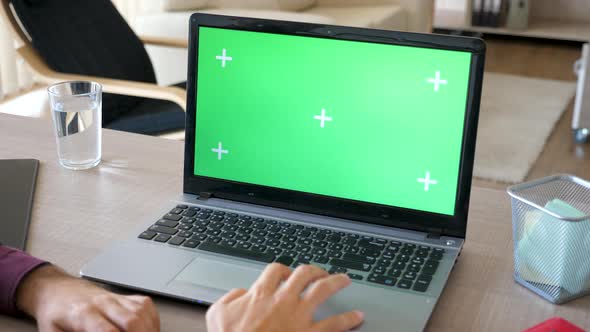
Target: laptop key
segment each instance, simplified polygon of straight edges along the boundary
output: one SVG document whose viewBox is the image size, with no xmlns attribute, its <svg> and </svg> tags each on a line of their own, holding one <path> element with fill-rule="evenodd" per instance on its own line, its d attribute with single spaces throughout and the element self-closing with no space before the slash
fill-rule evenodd
<svg viewBox="0 0 590 332">
<path fill-rule="evenodd" d="M 154 238 L 157 234 L 156 232 L 147 230 L 147 231 L 142 232 L 138 237 L 139 238 L 147 240 L 150 240 Z"/>
<path fill-rule="evenodd" d="M 410 289 L 412 286 L 412 281 L 410 280 L 402 279 L 398 282 L 397 286 L 398 288 L 405 289 Z"/>
<path fill-rule="evenodd" d="M 232 247 L 237 243 L 235 240 L 231 239 L 224 239 L 218 244 L 222 245 Z"/>
<path fill-rule="evenodd" d="M 297 231 L 296 235 L 302 237 L 309 237 L 311 234 L 312 233 L 308 230 L 304 230 L 306 229 Z"/>
<path fill-rule="evenodd" d="M 397 261 L 393 263 L 392 268 L 402 270 L 406 268 L 407 263 L 406 263 L 402 261 Z"/>
<path fill-rule="evenodd" d="M 401 254 L 397 256 L 396 259 L 397 262 L 403 262 L 405 263 L 409 261 L 410 260 L 410 256 L 409 255 Z"/>
<path fill-rule="evenodd" d="M 420 258 L 424 258 L 428 257 L 429 252 L 424 250 L 418 249 L 420 250 L 416 251 L 415 256 Z"/>
<path fill-rule="evenodd" d="M 262 252 L 266 251 L 267 247 L 267 246 L 264 245 L 254 244 L 251 249 L 256 252 Z"/>
<path fill-rule="evenodd" d="M 190 240 L 185 241 L 183 245 L 182 245 L 183 247 L 192 248 L 196 248 L 200 243 L 201 242 L 192 239 L 188 239 Z"/>
<path fill-rule="evenodd" d="M 266 244 L 272 247 L 276 247 L 280 245 L 280 241 L 275 239 L 271 239 L 267 240 Z"/>
<path fill-rule="evenodd" d="M 328 257 L 319 255 L 315 257 L 314 262 L 321 264 L 324 264 L 328 263 L 329 259 Z"/>
<path fill-rule="evenodd" d="M 283 252 L 283 250 L 279 248 L 273 247 L 271 248 L 269 248 L 267 252 L 272 254 L 276 256 L 280 256 Z"/>
<path fill-rule="evenodd" d="M 311 247 L 310 246 L 302 245 L 297 245 L 295 249 L 296 250 L 302 253 L 309 253 L 311 251 Z"/>
<path fill-rule="evenodd" d="M 247 242 L 238 242 L 237 247 L 241 249 L 245 249 L 243 250 L 249 249 L 252 245 L 251 243 Z"/>
<path fill-rule="evenodd" d="M 376 243 L 383 244 L 383 245 L 387 244 L 388 241 L 385 239 L 380 238 L 376 238 L 375 241 Z"/>
<path fill-rule="evenodd" d="M 328 272 L 331 274 L 346 273 L 347 271 L 347 269 L 343 267 L 333 266 Z"/>
<path fill-rule="evenodd" d="M 268 263 L 274 262 L 276 256 L 269 253 L 254 252 L 249 250 L 245 250 L 240 247 L 229 247 L 216 244 L 208 242 L 204 242 L 197 248 L 204 251 L 205 251 L 237 257 L 252 260 Z"/>
<path fill-rule="evenodd" d="M 394 278 L 386 276 L 381 275 L 377 275 L 371 274 L 367 279 L 367 281 L 384 285 L 389 286 L 393 286 L 395 285 L 397 280 Z"/>
<path fill-rule="evenodd" d="M 357 241 L 355 238 L 350 238 L 349 237 L 345 238 L 342 242 L 342 244 L 347 245 L 352 245 L 352 246 L 356 245 Z"/>
<path fill-rule="evenodd" d="M 273 225 L 269 227 L 268 226 L 268 231 L 275 233 L 279 232 L 281 229 L 281 227 L 277 225 Z"/>
<path fill-rule="evenodd" d="M 341 251 L 343 249 L 344 245 L 340 243 L 332 243 L 327 247 L 332 250 L 336 250 Z"/>
<path fill-rule="evenodd" d="M 342 252 L 334 250 L 329 250 L 327 254 L 328 257 L 333 258 L 340 258 L 342 256 Z"/>
<path fill-rule="evenodd" d="M 193 217 L 197 215 L 197 211 L 191 210 L 187 210 L 182 213 L 182 215 L 185 217 Z"/>
<path fill-rule="evenodd" d="M 216 229 L 208 229 L 206 232 L 207 235 L 214 236 L 218 236 L 221 232 L 220 230 Z"/>
<path fill-rule="evenodd" d="M 417 276 L 416 272 L 414 272 L 406 271 L 402 276 L 403 279 L 414 280 L 415 280 Z"/>
<path fill-rule="evenodd" d="M 422 272 L 423 274 L 434 275 L 437 269 L 439 264 L 437 261 L 433 261 L 429 260 L 430 261 L 426 261 L 423 267 Z"/>
<path fill-rule="evenodd" d="M 341 237 L 340 236 L 336 234 L 332 234 L 332 235 L 327 236 L 325 240 L 332 243 L 337 243 L 341 241 Z"/>
<path fill-rule="evenodd" d="M 298 260 L 303 261 L 308 261 L 308 262 L 312 261 L 312 260 L 314 256 L 310 254 L 300 254 L 298 258 Z"/>
<path fill-rule="evenodd" d="M 164 234 L 159 234 L 154 240 L 158 242 L 160 242 L 164 243 L 168 241 L 171 237 L 170 235 Z"/>
<path fill-rule="evenodd" d="M 188 207 L 189 206 L 182 204 L 180 204 L 176 206 L 176 208 L 183 209 L 187 209 Z"/>
<path fill-rule="evenodd" d="M 345 253 L 342 257 L 342 259 L 347 260 L 355 261 L 364 263 L 373 264 L 374 264 L 376 260 L 374 257 L 355 254 L 349 253 Z"/>
<path fill-rule="evenodd" d="M 388 275 L 392 277 L 398 278 L 401 277 L 403 270 L 399 269 L 395 269 L 393 268 L 389 270 L 387 274 Z"/>
<path fill-rule="evenodd" d="M 162 218 L 164 219 L 176 221 L 178 221 L 182 219 L 182 216 L 175 214 L 167 214 Z"/>
<path fill-rule="evenodd" d="M 185 240 L 185 238 L 177 236 L 175 236 L 168 242 L 169 244 L 177 246 L 182 244 Z"/>
<path fill-rule="evenodd" d="M 312 235 L 312 237 L 313 239 L 322 241 L 323 240 L 325 239 L 326 235 L 327 234 L 317 232 Z"/>
<path fill-rule="evenodd" d="M 348 275 L 350 279 L 355 280 L 363 280 L 363 276 L 358 274 L 353 273 L 349 273 L 346 275 Z"/>
<path fill-rule="evenodd" d="M 395 253 L 389 252 L 391 251 L 387 251 L 383 253 L 382 256 L 383 259 L 391 260 L 395 257 Z"/>
<path fill-rule="evenodd" d="M 248 241 L 250 238 L 251 237 L 247 234 L 238 234 L 235 238 L 236 240 L 241 241 Z"/>
<path fill-rule="evenodd" d="M 328 246 L 328 242 L 320 240 L 314 240 L 312 244 L 315 247 L 326 248 Z"/>
<path fill-rule="evenodd" d="M 294 260 L 292 257 L 286 256 L 281 256 L 277 258 L 275 262 L 282 264 L 288 267 L 292 264 Z"/>
<path fill-rule="evenodd" d="M 358 270 L 368 272 L 371 268 L 371 264 L 364 263 L 360 262 L 346 260 L 334 258 L 332 258 L 329 263 L 331 265 L 345 268 L 350 269 Z"/>
<path fill-rule="evenodd" d="M 195 236 L 194 234 L 192 238 L 191 236 L 191 240 L 201 241 L 205 241 L 207 239 L 207 235 L 203 234 L 195 234 Z"/>
<path fill-rule="evenodd" d="M 400 252 L 405 255 L 412 255 L 414 253 L 414 249 L 413 248 L 405 247 L 403 248 L 402 248 Z"/>
<path fill-rule="evenodd" d="M 149 230 L 159 233 L 162 233 L 170 235 L 175 235 L 178 231 L 178 230 L 166 226 L 154 225 L 149 228 Z"/>
<path fill-rule="evenodd" d="M 363 240 L 358 241 L 358 246 L 364 248 L 371 249 L 369 250 L 379 251 L 379 252 L 384 249 L 384 245 L 379 243 L 372 242 L 363 239 Z"/>
<path fill-rule="evenodd" d="M 298 255 L 298 253 L 294 251 L 284 251 L 282 255 L 285 256 L 291 257 L 294 258 Z"/>
<path fill-rule="evenodd" d="M 182 225 L 178 226 L 178 229 L 181 230 L 189 231 L 193 229 L 193 226 L 189 224 L 180 224 Z"/>
<path fill-rule="evenodd" d="M 362 255 L 375 257 L 379 257 L 381 255 L 381 251 L 368 248 L 361 248 L 359 252 Z"/>
<path fill-rule="evenodd" d="M 351 245 L 348 245 L 344 247 L 344 252 L 349 253 L 357 253 L 359 251 L 359 247 Z"/>
<path fill-rule="evenodd" d="M 281 242 L 280 248 L 287 250 L 291 250 L 295 248 L 296 245 L 294 243 L 286 242 Z"/>
<path fill-rule="evenodd" d="M 377 264 L 388 266 L 389 265 L 393 262 L 392 261 L 391 259 L 382 258 L 377 261 Z"/>
<path fill-rule="evenodd" d="M 410 262 L 414 264 L 416 264 L 420 265 L 424 264 L 425 260 L 422 258 L 418 257 L 414 257 Z"/>
<path fill-rule="evenodd" d="M 421 268 L 421 265 L 417 264 L 409 264 L 408 268 L 407 266 L 407 271 L 414 272 L 419 272 Z"/>
<path fill-rule="evenodd" d="M 297 229 L 291 228 L 285 228 L 281 229 L 280 233 L 283 234 L 287 235 L 291 235 L 295 234 L 296 230 Z"/>
<path fill-rule="evenodd" d="M 326 249 L 322 248 L 313 248 L 312 250 L 312 254 L 317 255 L 322 255 L 320 256 L 326 255 L 327 251 Z"/>
<path fill-rule="evenodd" d="M 178 236 L 182 237 L 187 238 L 191 237 L 193 234 L 193 232 L 189 231 L 182 231 L 177 234 L 177 236 Z"/>
<path fill-rule="evenodd" d="M 169 213 L 171 214 L 175 214 L 177 215 L 183 213 L 183 209 L 177 208 L 172 209 Z"/>
<path fill-rule="evenodd" d="M 382 275 L 386 273 L 386 268 L 381 266 L 378 266 L 374 268 L 372 272 L 377 275 Z"/>
<path fill-rule="evenodd" d="M 443 253 L 435 250 L 430 254 L 429 258 L 435 260 L 441 260 L 443 256 Z"/>
<path fill-rule="evenodd" d="M 416 281 L 413 288 L 412 289 L 419 292 L 425 292 L 428 288 L 429 285 L 431 281 L 431 279 L 419 277 Z"/>
</svg>

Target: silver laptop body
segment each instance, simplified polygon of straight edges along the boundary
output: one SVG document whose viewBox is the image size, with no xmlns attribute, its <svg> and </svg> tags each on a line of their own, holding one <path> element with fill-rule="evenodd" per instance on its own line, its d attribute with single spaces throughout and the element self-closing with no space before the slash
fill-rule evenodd
<svg viewBox="0 0 590 332">
<path fill-rule="evenodd" d="M 482 41 L 477 39 L 385 31 L 211 15 L 195 14 L 190 19 L 190 34 L 184 193 L 166 203 L 126 241 L 112 245 L 81 269 L 80 274 L 85 278 L 205 305 L 213 303 L 230 289 L 249 287 L 268 263 L 277 260 L 293 267 L 306 263 L 318 265 L 333 273 L 340 272 L 349 273 L 353 281 L 350 287 L 333 297 L 316 312 L 318 318 L 356 309 L 366 312 L 366 320 L 358 331 L 423 331 L 450 275 L 464 242 L 469 200 L 485 48 Z M 327 44 L 330 50 L 350 46 L 353 53 L 356 47 L 404 47 L 421 54 L 421 49 L 450 52 L 433 59 L 449 66 L 465 67 L 463 108 L 454 111 L 463 113 L 456 151 L 458 164 L 448 172 L 456 185 L 450 187 L 455 193 L 447 210 L 437 201 L 428 206 L 428 198 L 411 200 L 404 207 L 364 201 L 355 197 L 336 197 L 320 190 L 336 190 L 329 186 L 318 187 L 317 193 L 297 189 L 301 181 L 285 182 L 293 187 L 283 188 L 240 180 L 240 176 L 250 176 L 232 168 L 224 169 L 232 178 L 197 173 L 216 172 L 210 165 L 227 160 L 240 152 L 228 144 L 205 144 L 208 138 L 201 135 L 199 122 L 206 123 L 207 100 L 207 88 L 201 85 L 212 70 L 225 75 L 251 52 L 271 52 L 266 49 L 260 50 L 212 47 L 220 51 L 213 58 L 206 52 L 210 33 L 211 43 L 221 40 L 217 34 L 228 34 L 223 40 L 230 45 L 234 34 L 239 41 L 261 38 L 276 38 L 263 43 L 270 46 L 284 42 L 297 44 L 301 48 L 312 47 L 325 47 L 315 42 L 326 40 L 343 44 Z M 416 169 L 416 177 L 409 182 L 406 196 L 434 194 L 444 185 L 444 177 L 435 179 L 436 174 Z M 330 114 L 329 110 L 309 114 L 310 127 L 317 123 L 317 130 L 336 128 L 337 121 L 353 112 Z M 457 81 L 460 76 L 446 78 L 442 70 L 424 78 L 423 84 L 436 96 Z M 458 53 L 469 55 L 466 65 L 454 60 Z M 436 133 L 430 133 L 435 141 L 446 139 Z M 410 204 L 426 204 L 423 211 Z M 314 139 L 312 132 L 301 140 Z M 411 147 L 412 139 L 402 142 Z M 332 163 L 341 156 L 335 154 Z M 271 176 L 260 179 L 276 180 Z"/>
</svg>

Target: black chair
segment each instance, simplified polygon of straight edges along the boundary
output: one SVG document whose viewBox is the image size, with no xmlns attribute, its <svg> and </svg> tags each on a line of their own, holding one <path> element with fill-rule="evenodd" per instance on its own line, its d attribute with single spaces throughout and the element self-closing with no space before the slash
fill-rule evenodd
<svg viewBox="0 0 590 332">
<path fill-rule="evenodd" d="M 133 31 L 120 14 L 110 0 L 94 0 L 90 1 L 70 0 L 2 0 L 4 13 L 24 45 L 18 52 L 45 83 L 50 83 L 67 80 L 95 80 L 103 85 L 103 120 L 103 127 L 118 130 L 144 134 L 155 135 L 183 130 L 185 123 L 185 83 L 180 83 L 172 87 L 161 87 L 156 85 L 156 79 L 153 67 L 142 41 Z M 185 47 L 185 43 L 160 40 L 156 44 L 162 46 Z"/>
</svg>

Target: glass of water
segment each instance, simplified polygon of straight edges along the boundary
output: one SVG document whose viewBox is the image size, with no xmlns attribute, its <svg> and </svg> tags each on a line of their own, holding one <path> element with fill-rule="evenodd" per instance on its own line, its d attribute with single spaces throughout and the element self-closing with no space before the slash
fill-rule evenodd
<svg viewBox="0 0 590 332">
<path fill-rule="evenodd" d="M 59 161 L 62 166 L 69 169 L 78 170 L 91 168 L 99 164 L 101 159 L 101 136 L 102 118 L 101 114 L 102 102 L 102 86 L 96 82 L 74 81 L 60 83 L 50 86 L 48 92 L 56 138 Z"/>
</svg>

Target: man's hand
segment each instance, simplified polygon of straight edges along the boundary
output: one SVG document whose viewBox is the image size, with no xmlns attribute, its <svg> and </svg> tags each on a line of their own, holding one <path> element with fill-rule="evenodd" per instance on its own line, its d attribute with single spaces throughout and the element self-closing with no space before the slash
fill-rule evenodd
<svg viewBox="0 0 590 332">
<path fill-rule="evenodd" d="M 324 270 L 310 265 L 302 265 L 292 272 L 287 266 L 275 263 L 268 266 L 248 292 L 243 289 L 234 289 L 228 293 L 211 306 L 207 313 L 207 324 L 209 332 L 231 332 L 235 331 L 246 332 L 302 332 L 347 331 L 357 326 L 362 322 L 364 317 L 363 313 L 356 311 L 344 313 L 318 322 L 313 321 L 313 314 L 316 308 L 336 293 L 350 284 L 348 276 L 342 274 L 330 275 Z"/>
<path fill-rule="evenodd" d="M 36 318 L 40 332 L 91 331 L 112 332 L 121 331 L 159 331 L 159 317 L 155 306 L 150 298 L 141 296 L 123 296 L 111 293 L 86 281 L 70 276 L 53 266 L 43 266 L 30 273 L 20 285 L 17 292 L 17 308 Z"/>
</svg>

